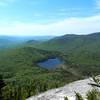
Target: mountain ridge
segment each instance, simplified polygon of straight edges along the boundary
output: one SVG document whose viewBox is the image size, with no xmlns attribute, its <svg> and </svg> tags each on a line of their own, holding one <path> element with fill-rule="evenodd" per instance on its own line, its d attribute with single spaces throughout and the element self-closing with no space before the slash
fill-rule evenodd
<svg viewBox="0 0 100 100">
<path fill-rule="evenodd" d="M 69 51 L 70 50 L 74 49 L 75 51 L 75 47 L 76 48 L 80 46 L 86 45 L 92 42 L 93 43 L 100 41 L 100 32 L 95 33 L 86 35 L 72 35 L 74 34 L 69 35 L 69 34 L 54 38 L 48 41 L 41 43 L 35 46 L 37 47 L 37 48 L 50 50 L 54 50 L 61 51 L 60 49 L 62 49 L 64 52 L 64 48 L 66 51 L 68 47 Z"/>
</svg>

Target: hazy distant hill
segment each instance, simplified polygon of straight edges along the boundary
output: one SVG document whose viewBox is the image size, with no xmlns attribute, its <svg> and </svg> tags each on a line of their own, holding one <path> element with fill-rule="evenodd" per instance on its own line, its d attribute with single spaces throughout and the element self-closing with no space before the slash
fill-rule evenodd
<svg viewBox="0 0 100 100">
<path fill-rule="evenodd" d="M 0 49 L 2 49 L 12 47 L 18 45 L 22 43 L 33 44 L 39 41 L 46 41 L 53 38 L 53 36 L 0 36 Z"/>
<path fill-rule="evenodd" d="M 69 55 L 69 59 L 72 61 L 79 63 L 86 64 L 98 64 L 100 60 L 100 32 L 96 33 L 95 33 L 87 35 L 66 35 L 59 37 L 57 37 L 46 42 L 40 43 L 37 45 L 32 45 L 36 48 L 53 51 L 59 51 L 64 53 L 68 55 Z"/>
<path fill-rule="evenodd" d="M 91 75 L 98 75 L 100 72 L 100 33 L 93 33 L 95 34 L 85 35 L 66 35 L 61 37 L 57 37 L 46 42 L 41 41 L 43 42 L 34 45 L 35 40 L 30 40 L 24 43 L 24 45 L 20 45 L 18 48 L 6 49 L 6 51 L 0 52 L 0 74 L 3 78 L 7 85 L 3 88 L 2 92 L 5 99 L 3 100 L 17 100 L 24 100 L 28 97 L 36 94 L 40 92 L 43 92 L 49 89 L 58 87 L 63 85 L 69 82 L 71 82 L 78 79 L 87 77 Z M 63 64 L 59 66 L 58 65 L 56 69 L 46 70 L 48 69 L 40 68 L 37 64 L 37 62 L 43 61 L 52 57 L 56 57 L 60 58 L 63 62 Z M 42 49 L 46 49 L 47 50 L 42 50 Z M 34 46 L 35 48 L 31 47 Z M 29 44 L 26 43 L 29 42 Z M 40 49 L 35 49 L 38 48 Z"/>
<path fill-rule="evenodd" d="M 54 50 L 64 52 L 71 52 L 77 50 L 81 48 L 94 49 L 95 47 L 95 49 L 99 47 L 100 45 L 100 32 L 96 33 L 95 33 L 87 35 L 66 35 L 59 37 L 55 37 L 57 38 L 51 39 L 51 40 L 37 45 L 38 48 L 50 50 Z"/>
</svg>

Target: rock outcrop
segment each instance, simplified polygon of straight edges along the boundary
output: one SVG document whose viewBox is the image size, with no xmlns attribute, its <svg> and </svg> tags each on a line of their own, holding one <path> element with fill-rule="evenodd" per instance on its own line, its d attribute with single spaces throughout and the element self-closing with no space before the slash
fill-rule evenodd
<svg viewBox="0 0 100 100">
<path fill-rule="evenodd" d="M 93 82 L 91 78 L 90 79 L 86 79 L 73 82 L 64 86 L 65 87 L 62 87 L 55 89 L 50 90 L 37 96 L 34 96 L 27 99 L 28 100 L 64 100 L 64 96 L 65 98 L 66 96 L 70 99 L 68 100 L 75 100 L 75 92 L 76 92 L 80 93 L 83 97 L 84 99 L 85 97 L 87 92 L 92 89 L 92 86 L 87 83 L 92 83 L 90 82 L 94 83 Z"/>
</svg>

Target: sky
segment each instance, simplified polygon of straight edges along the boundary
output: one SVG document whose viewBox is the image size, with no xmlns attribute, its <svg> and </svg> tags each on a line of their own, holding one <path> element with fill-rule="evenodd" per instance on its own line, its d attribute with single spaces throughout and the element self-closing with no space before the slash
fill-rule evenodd
<svg viewBox="0 0 100 100">
<path fill-rule="evenodd" d="M 16 36 L 30 35 L 34 36 L 55 35 L 74 34 L 87 34 L 100 31 L 100 0 L 0 0 L 0 35 L 12 35 Z"/>
</svg>

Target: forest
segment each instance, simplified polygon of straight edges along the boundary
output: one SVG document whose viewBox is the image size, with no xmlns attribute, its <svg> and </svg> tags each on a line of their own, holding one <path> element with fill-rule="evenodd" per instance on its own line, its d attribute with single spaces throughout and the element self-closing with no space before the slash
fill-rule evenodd
<svg viewBox="0 0 100 100">
<path fill-rule="evenodd" d="M 32 47 L 19 47 L 21 48 L 12 49 L 5 51 L 0 54 L 0 82 L 1 86 L 0 90 L 1 92 L 1 96 L 2 100 L 24 100 L 28 97 L 35 95 L 50 89 L 55 88 L 62 86 L 67 83 L 71 82 L 79 79 L 82 78 L 76 75 L 75 75 L 69 71 L 62 69 L 64 68 L 59 68 L 51 70 L 41 68 L 35 64 L 39 61 L 56 56 L 61 57 L 62 59 L 64 58 L 62 54 L 58 53 L 45 51 L 43 50 L 39 50 Z"/>
<path fill-rule="evenodd" d="M 84 48 L 83 46 L 75 50 L 75 53 L 73 50 L 69 52 L 65 49 L 66 51 L 67 52 L 63 51 L 64 48 L 63 48 L 61 44 L 62 51 L 55 49 L 56 50 L 51 50 L 52 48 L 52 46 L 50 50 L 46 49 L 43 49 L 43 44 L 44 46 L 46 42 L 43 41 L 42 44 L 39 42 L 39 43 L 33 44 L 29 42 L 26 42 L 21 44 L 9 46 L 5 49 L 5 48 L 0 49 L 0 100 L 24 100 L 29 97 L 35 95 L 37 95 L 45 91 L 63 86 L 68 83 L 78 80 L 90 77 L 94 75 L 94 76 L 99 75 L 100 71 L 100 64 L 99 45 L 100 41 L 99 39 L 97 40 L 97 38 L 100 38 L 98 34 L 90 36 L 87 37 L 90 39 L 86 39 L 89 41 L 88 47 L 86 42 L 86 44 L 85 45 L 85 41 L 81 43 L 84 43 Z M 42 68 L 37 65 L 38 62 L 43 61 L 49 58 L 55 58 L 53 57 L 57 57 L 63 61 L 63 64 L 60 65 L 56 68 L 52 69 L 48 69 Z M 92 42 L 91 45 L 89 45 L 92 40 L 93 41 L 97 42 L 96 43 Z M 78 41 L 80 40 L 78 36 L 78 38 L 77 42 Z M 97 41 L 95 41 L 95 38 L 96 38 Z M 75 47 L 79 44 L 75 43 L 77 44 Z M 40 48 L 40 44 L 41 44 L 41 47 Z M 75 38 L 77 39 L 76 37 L 73 38 Z M 55 40 L 56 42 L 56 37 Z M 57 41 L 59 40 L 58 38 Z M 91 41 L 90 40 L 91 37 Z"/>
</svg>

